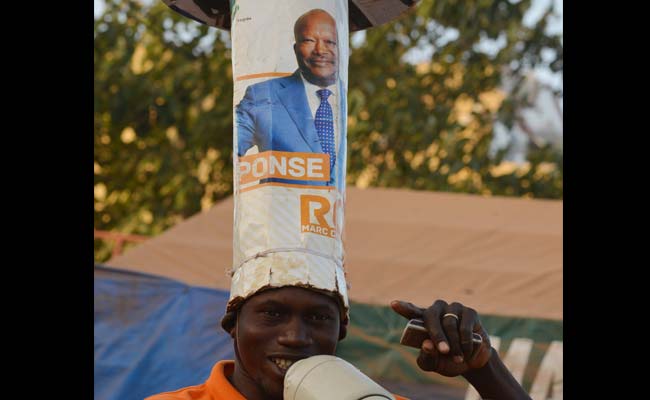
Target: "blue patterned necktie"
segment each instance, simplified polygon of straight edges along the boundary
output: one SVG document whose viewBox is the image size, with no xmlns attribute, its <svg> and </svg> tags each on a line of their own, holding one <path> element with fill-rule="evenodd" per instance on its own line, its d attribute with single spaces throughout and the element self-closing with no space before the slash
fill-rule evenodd
<svg viewBox="0 0 650 400">
<path fill-rule="evenodd" d="M 327 100 L 332 93 L 329 89 L 321 89 L 316 92 L 321 100 L 320 104 L 315 115 L 315 126 L 321 145 L 323 152 L 329 154 L 330 158 L 330 176 L 334 177 L 333 168 L 336 156 L 335 151 L 334 129 L 332 108 Z"/>
</svg>

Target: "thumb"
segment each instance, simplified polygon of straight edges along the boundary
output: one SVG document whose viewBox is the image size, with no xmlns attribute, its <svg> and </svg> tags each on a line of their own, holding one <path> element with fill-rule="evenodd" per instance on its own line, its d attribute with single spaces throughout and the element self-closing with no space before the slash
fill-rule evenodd
<svg viewBox="0 0 650 400">
<path fill-rule="evenodd" d="M 409 302 L 399 300 L 395 300 L 390 303 L 392 310 L 394 311 L 407 319 L 422 318 L 424 310 L 420 308 Z"/>
</svg>

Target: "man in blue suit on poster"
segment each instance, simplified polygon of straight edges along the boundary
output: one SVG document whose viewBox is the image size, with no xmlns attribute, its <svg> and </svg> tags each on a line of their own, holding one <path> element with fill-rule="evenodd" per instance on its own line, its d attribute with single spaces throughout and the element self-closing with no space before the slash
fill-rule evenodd
<svg viewBox="0 0 650 400">
<path fill-rule="evenodd" d="M 331 177 L 330 182 L 309 182 L 309 184 L 332 185 L 337 181 L 342 182 L 345 171 L 337 165 L 345 160 L 345 138 L 341 132 L 346 111 L 345 93 L 338 79 L 338 47 L 336 25 L 334 18 L 324 10 L 314 9 L 300 16 L 294 26 L 294 50 L 299 68 L 291 76 L 273 79 L 249 86 L 243 98 L 236 108 L 236 119 L 238 139 L 238 155 L 242 156 L 251 148 L 257 144 L 259 152 L 271 150 L 290 152 L 323 153 L 329 154 Z M 269 179 L 269 181 L 286 182 L 281 179 Z M 293 181 L 288 183 L 306 183 Z"/>
</svg>

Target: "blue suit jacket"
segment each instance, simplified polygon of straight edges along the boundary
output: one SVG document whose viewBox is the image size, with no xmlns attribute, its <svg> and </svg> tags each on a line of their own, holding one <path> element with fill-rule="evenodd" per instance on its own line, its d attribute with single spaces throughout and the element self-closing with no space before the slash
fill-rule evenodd
<svg viewBox="0 0 650 400">
<path fill-rule="evenodd" d="M 257 144 L 260 152 L 271 150 L 291 152 L 323 153 L 313 119 L 299 70 L 297 70 L 293 75 L 269 80 L 249 86 L 242 100 L 236 107 L 236 119 L 238 139 L 238 156 L 244 155 L 248 149 Z M 346 140 L 344 132 L 340 132 L 339 149 L 335 166 L 331 174 L 335 181 L 343 182 L 345 171 L 338 166 L 343 166 L 346 154 Z M 339 91 L 342 97 L 340 115 L 346 116 L 346 104 L 345 93 L 339 80 Z M 271 178 L 267 181 L 277 181 L 289 183 L 307 183 L 315 185 L 324 185 L 328 182 L 307 182 L 291 181 Z"/>
</svg>

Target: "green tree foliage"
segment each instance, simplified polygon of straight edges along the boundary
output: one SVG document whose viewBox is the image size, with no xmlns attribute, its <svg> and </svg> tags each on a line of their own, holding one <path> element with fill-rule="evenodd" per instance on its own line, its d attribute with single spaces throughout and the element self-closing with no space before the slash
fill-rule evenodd
<svg viewBox="0 0 650 400">
<path fill-rule="evenodd" d="M 562 71 L 562 38 L 545 34 L 549 11 L 530 29 L 521 20 L 531 1 L 441 0 L 422 0 L 418 8 L 392 24 L 368 30 L 362 44 L 352 47 L 349 63 L 348 180 L 350 185 L 392 187 L 543 198 L 562 198 L 562 154 L 548 147 L 531 149 L 528 164 L 518 166 L 487 157 L 494 118 L 498 116 L 510 124 L 519 99 L 506 97 L 498 91 L 503 65 L 518 71 L 544 63 L 542 49 L 553 49 L 555 56 L 548 67 Z M 134 0 L 106 0 L 104 14 L 95 20 L 94 80 L 94 124 L 95 228 L 147 235 L 156 234 L 232 193 L 232 77 L 229 33 L 198 24 L 171 11 L 160 0 L 148 7 Z M 412 66 L 405 59 L 411 50 L 433 45 L 435 50 L 429 62 Z M 496 54 L 481 52 L 479 42 L 485 38 L 506 42 Z M 96 261 L 106 260 L 111 252 L 109 243 L 95 242 Z M 458 36 L 450 41 L 445 35 L 449 29 L 457 29 Z"/>
<path fill-rule="evenodd" d="M 205 46 L 206 39 L 214 38 L 216 31 L 194 23 L 171 11 L 161 2 L 150 9 L 135 1 L 107 1 L 104 15 L 95 21 L 94 82 L 94 114 L 95 225 L 97 229 L 153 235 L 232 193 L 232 80 L 228 40 L 213 40 L 213 45 Z M 105 260 L 109 254 L 107 244 L 96 241 L 95 248 L 96 259 Z"/>
<path fill-rule="evenodd" d="M 553 49 L 559 56 L 552 68 L 561 69 L 562 47 L 559 38 L 544 35 L 546 16 L 533 28 L 526 28 L 522 22 L 524 13 L 530 7 L 530 1 L 521 1 L 515 4 L 508 1 L 422 1 L 416 12 L 389 25 L 369 30 L 364 45 L 353 50 L 350 60 L 349 107 L 349 156 L 348 179 L 359 186 L 386 186 L 445 191 L 552 198 L 562 198 L 562 155 L 548 148 L 534 149 L 530 156 L 531 163 L 520 167 L 487 158 L 494 116 L 499 115 L 512 125 L 514 100 L 500 102 L 503 95 L 497 91 L 503 66 L 507 66 L 517 71 L 537 65 L 541 62 L 541 51 L 545 48 Z M 434 46 L 435 50 L 429 62 L 415 66 L 403 61 L 408 52 L 423 45 Z M 495 40 L 500 37 L 505 38 L 505 45 L 496 55 L 490 55 L 480 51 L 479 42 L 484 38 Z M 458 38 L 450 41 L 444 35 L 451 28 L 458 32 Z"/>
</svg>

